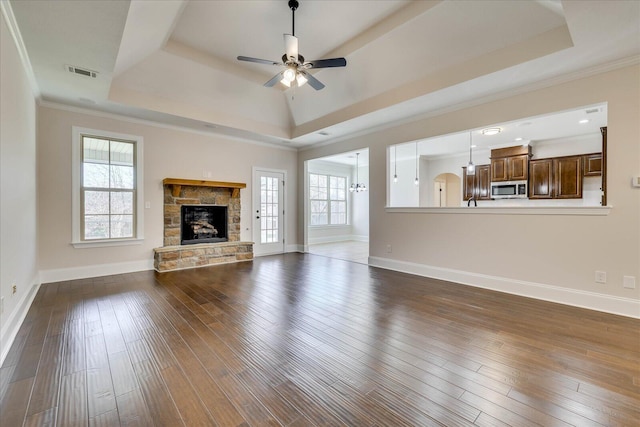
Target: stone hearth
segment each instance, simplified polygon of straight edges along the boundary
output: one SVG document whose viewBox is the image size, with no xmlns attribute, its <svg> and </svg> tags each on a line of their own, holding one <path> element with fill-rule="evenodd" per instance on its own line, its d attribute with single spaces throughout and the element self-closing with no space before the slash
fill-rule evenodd
<svg viewBox="0 0 640 427">
<path fill-rule="evenodd" d="M 161 272 L 226 263 L 253 260 L 253 242 L 240 242 L 240 188 L 246 188 L 246 184 L 222 182 L 175 179 L 168 178 L 163 181 L 164 199 L 164 247 L 154 248 L 154 267 L 156 271 Z M 181 205 L 208 205 L 227 206 L 227 232 L 228 238 L 227 242 L 180 245 L 181 228 Z"/>
</svg>

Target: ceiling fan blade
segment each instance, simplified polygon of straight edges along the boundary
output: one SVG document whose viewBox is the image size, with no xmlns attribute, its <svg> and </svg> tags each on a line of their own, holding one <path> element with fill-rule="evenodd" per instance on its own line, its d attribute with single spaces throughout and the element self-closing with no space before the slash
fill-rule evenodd
<svg viewBox="0 0 640 427">
<path fill-rule="evenodd" d="M 242 56 L 238 56 L 237 59 L 241 61 L 244 61 L 258 63 L 270 65 L 283 65 L 282 63 L 269 60 L 262 59 L 250 57 Z"/>
<path fill-rule="evenodd" d="M 324 59 L 309 61 L 304 64 L 311 66 L 307 68 L 312 68 L 316 69 L 320 68 L 341 67 L 346 67 L 346 58 L 332 58 L 330 59 Z"/>
<path fill-rule="evenodd" d="M 309 85 L 315 89 L 316 90 L 320 90 L 322 89 L 326 86 L 322 83 L 312 75 L 308 73 L 302 71 L 298 71 L 307 78 Z"/>
<path fill-rule="evenodd" d="M 292 35 L 288 34 L 284 34 L 284 39 L 286 56 L 288 59 L 293 58 L 294 62 L 298 60 L 298 38 Z"/>
<path fill-rule="evenodd" d="M 282 80 L 283 74 L 284 71 L 282 71 L 277 74 L 274 77 L 264 84 L 265 87 L 272 87 L 276 84 Z"/>
</svg>

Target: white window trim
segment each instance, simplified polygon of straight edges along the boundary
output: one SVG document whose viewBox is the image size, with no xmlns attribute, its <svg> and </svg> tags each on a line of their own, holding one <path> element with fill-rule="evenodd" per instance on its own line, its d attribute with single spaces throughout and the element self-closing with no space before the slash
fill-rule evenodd
<svg viewBox="0 0 640 427">
<path fill-rule="evenodd" d="M 349 176 L 342 175 L 334 173 L 316 172 L 309 172 L 307 176 L 309 184 L 307 186 L 307 190 L 309 194 L 306 201 L 309 203 L 308 218 L 310 228 L 319 228 L 342 227 L 350 227 L 349 212 L 350 206 L 349 197 Z M 320 201 L 325 199 L 310 199 L 310 174 L 318 175 L 327 176 L 327 200 L 326 198 L 328 213 L 327 224 L 319 224 L 315 225 L 311 224 L 311 201 Z M 330 223 L 331 213 L 330 205 L 331 201 L 345 201 L 346 211 L 345 213 L 346 217 L 346 222 L 343 224 L 334 224 Z M 330 177 L 341 178 L 345 179 L 345 200 L 332 200 L 330 197 Z"/>
<path fill-rule="evenodd" d="M 134 135 L 122 134 L 106 131 L 72 126 L 72 228 L 71 245 L 75 248 L 89 248 L 115 246 L 121 246 L 141 244 L 144 240 L 144 204 L 143 137 Z M 136 151 L 136 237 L 125 239 L 93 240 L 81 241 L 80 195 L 81 191 L 81 135 L 91 135 L 122 140 L 135 141 Z"/>
</svg>

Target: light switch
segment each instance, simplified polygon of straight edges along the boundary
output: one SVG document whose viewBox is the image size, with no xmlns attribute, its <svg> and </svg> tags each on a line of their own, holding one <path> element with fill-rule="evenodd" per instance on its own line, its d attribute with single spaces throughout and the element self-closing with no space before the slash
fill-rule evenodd
<svg viewBox="0 0 640 427">
<path fill-rule="evenodd" d="M 149 201 L 146 201 L 145 204 L 145 209 L 150 209 L 151 206 Z"/>
</svg>

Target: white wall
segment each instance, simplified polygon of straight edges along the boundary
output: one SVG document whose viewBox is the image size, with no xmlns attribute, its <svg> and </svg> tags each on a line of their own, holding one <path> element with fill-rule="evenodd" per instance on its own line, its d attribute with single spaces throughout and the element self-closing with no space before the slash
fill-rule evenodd
<svg viewBox="0 0 640 427">
<path fill-rule="evenodd" d="M 607 216 L 561 215 L 548 214 L 526 215 L 488 214 L 478 210 L 466 214 L 418 212 L 407 210 L 399 212 L 385 209 L 387 197 L 384 191 L 370 191 L 370 261 L 378 265 L 490 288 L 640 317 L 640 284 L 634 289 L 622 288 L 623 276 L 634 276 L 640 282 L 640 190 L 631 187 L 630 179 L 640 173 L 640 128 L 637 121 L 640 116 L 640 67 L 635 65 L 521 94 L 425 119 L 301 152 L 298 167 L 308 158 L 321 157 L 367 145 L 370 151 L 371 188 L 387 188 L 387 150 L 389 145 L 422 139 L 582 106 L 608 102 L 608 201 L 613 207 Z M 594 283 L 594 270 L 608 272 L 608 283 L 604 285 Z M 393 253 L 386 253 L 386 245 L 392 245 Z"/>
<path fill-rule="evenodd" d="M 370 190 L 369 179 L 369 166 L 360 166 L 358 176 L 359 182 L 365 184 L 368 191 L 357 193 L 349 193 L 352 207 L 352 239 L 360 241 L 369 241 L 369 194 Z M 355 183 L 355 167 L 352 178 Z"/>
<path fill-rule="evenodd" d="M 4 299 L 4 310 L 0 316 L 0 364 L 4 359 L 17 330 L 20 325 L 39 282 L 37 264 L 38 225 L 36 219 L 37 208 L 36 187 L 36 110 L 34 97 L 27 73 L 21 62 L 16 45 L 2 14 L 0 26 L 0 113 L 1 120 L 0 133 L 0 248 L 0 294 Z M 11 288 L 15 284 L 18 291 L 13 295 Z"/>
<path fill-rule="evenodd" d="M 246 183 L 248 188 L 241 190 L 241 240 L 252 241 L 252 197 L 252 166 L 287 171 L 286 212 L 295 212 L 298 176 L 295 168 L 297 155 L 295 151 L 237 141 L 203 133 L 198 133 L 121 119 L 121 118 L 48 106 L 39 108 L 38 126 L 39 192 L 39 221 L 42 232 L 39 247 L 41 279 L 46 282 L 152 268 L 153 248 L 163 246 L 163 204 L 162 179 L 170 178 L 203 179 L 203 171 L 212 171 L 212 176 L 208 180 Z M 150 202 L 150 209 L 144 209 L 144 241 L 142 245 L 80 249 L 71 247 L 71 149 L 72 126 L 142 136 L 144 140 L 144 193 L 146 202 Z M 296 250 L 298 240 L 295 214 L 286 219 L 286 239 Z"/>
</svg>

